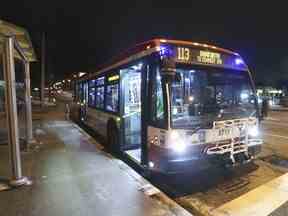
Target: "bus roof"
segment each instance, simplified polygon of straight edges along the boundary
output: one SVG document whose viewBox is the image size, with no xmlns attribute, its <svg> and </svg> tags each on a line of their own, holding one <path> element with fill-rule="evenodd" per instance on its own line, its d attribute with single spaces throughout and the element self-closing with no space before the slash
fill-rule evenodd
<svg viewBox="0 0 288 216">
<path fill-rule="evenodd" d="M 196 48 L 204 48 L 208 50 L 212 50 L 224 53 L 231 55 L 239 56 L 239 54 L 233 51 L 207 44 L 189 41 L 175 40 L 165 39 L 161 38 L 157 38 L 151 40 L 136 44 L 136 45 L 126 50 L 113 58 L 109 61 L 99 67 L 95 70 L 88 71 L 87 75 L 84 76 L 80 79 L 85 79 L 91 76 L 97 75 L 104 72 L 112 69 L 126 63 L 128 60 L 128 62 L 140 56 L 141 58 L 141 52 L 143 56 L 148 55 L 152 53 L 157 51 L 157 47 L 159 47 L 162 43 L 162 45 L 166 44 L 190 46 Z"/>
</svg>

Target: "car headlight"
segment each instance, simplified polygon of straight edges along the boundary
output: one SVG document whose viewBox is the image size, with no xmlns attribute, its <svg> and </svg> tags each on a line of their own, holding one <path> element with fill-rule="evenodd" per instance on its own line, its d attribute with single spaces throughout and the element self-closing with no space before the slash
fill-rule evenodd
<svg viewBox="0 0 288 216">
<path fill-rule="evenodd" d="M 248 132 L 250 136 L 257 137 L 259 134 L 259 128 L 256 126 L 254 126 L 250 128 L 249 127 Z"/>
<path fill-rule="evenodd" d="M 180 153 L 184 152 L 186 148 L 186 146 L 185 142 L 178 132 L 176 131 L 172 131 L 169 138 L 169 147 L 175 151 L 175 152 Z"/>
</svg>

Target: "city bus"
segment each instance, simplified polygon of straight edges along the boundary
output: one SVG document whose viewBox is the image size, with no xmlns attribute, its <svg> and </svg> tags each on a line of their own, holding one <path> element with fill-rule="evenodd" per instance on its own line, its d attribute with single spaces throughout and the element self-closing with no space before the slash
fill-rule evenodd
<svg viewBox="0 0 288 216">
<path fill-rule="evenodd" d="M 250 162 L 261 150 L 262 141 L 259 132 L 259 114 L 256 93 L 252 77 L 246 64 L 239 54 L 229 50 L 210 45 L 186 41 L 162 39 L 154 39 L 139 44 L 129 49 L 102 67 L 78 79 L 75 83 L 74 105 L 72 109 L 72 117 L 81 122 L 105 138 L 107 142 L 105 148 L 111 152 L 128 158 L 145 170 L 154 172 L 169 173 L 188 172 L 205 169 L 214 165 L 229 166 L 235 167 Z"/>
</svg>

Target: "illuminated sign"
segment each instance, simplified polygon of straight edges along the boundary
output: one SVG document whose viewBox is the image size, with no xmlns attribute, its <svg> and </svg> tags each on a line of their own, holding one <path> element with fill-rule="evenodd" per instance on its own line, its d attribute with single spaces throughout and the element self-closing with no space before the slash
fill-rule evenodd
<svg viewBox="0 0 288 216">
<path fill-rule="evenodd" d="M 188 48 L 186 48 L 178 47 L 177 52 L 178 50 L 178 54 L 177 56 L 178 60 L 183 61 L 189 61 L 190 59 L 190 55 L 191 57 L 190 53 L 190 49 Z"/>
<path fill-rule="evenodd" d="M 178 47 L 172 48 L 167 46 L 165 49 L 166 50 L 170 49 L 173 50 L 173 57 L 175 62 L 178 63 L 192 64 L 209 65 L 220 66 L 226 68 L 230 68 L 243 70 L 247 70 L 247 67 L 243 60 L 238 56 L 236 56 L 232 54 L 221 52 L 217 52 L 203 49 L 199 49 L 190 47 Z"/>
<path fill-rule="evenodd" d="M 112 81 L 119 80 L 119 75 L 114 75 L 110 77 L 108 77 L 108 81 L 111 82 Z"/>
<path fill-rule="evenodd" d="M 204 51 L 200 50 L 200 54 L 197 57 L 197 61 L 202 63 L 213 64 L 221 65 L 223 63 L 221 58 L 221 54 L 219 53 L 212 52 L 208 51 Z"/>
<path fill-rule="evenodd" d="M 223 62 L 221 58 L 221 54 L 219 53 L 201 50 L 193 50 L 189 48 L 179 47 L 177 49 L 177 60 L 184 62 L 188 62 L 195 61 L 201 63 L 210 64 L 214 64 L 219 65 L 223 64 Z"/>
</svg>

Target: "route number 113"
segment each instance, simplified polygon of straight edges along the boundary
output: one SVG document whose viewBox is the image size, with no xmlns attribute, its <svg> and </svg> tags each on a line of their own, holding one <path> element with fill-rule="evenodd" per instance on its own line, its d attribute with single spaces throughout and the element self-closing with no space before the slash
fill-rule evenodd
<svg viewBox="0 0 288 216">
<path fill-rule="evenodd" d="M 184 61 L 188 61 L 190 58 L 190 50 L 191 49 L 187 48 L 178 47 L 178 60 Z"/>
</svg>

